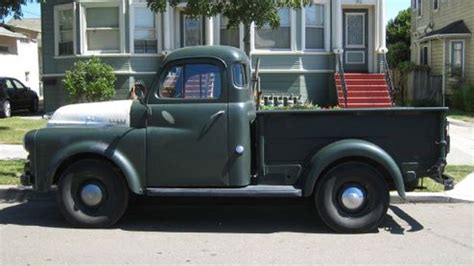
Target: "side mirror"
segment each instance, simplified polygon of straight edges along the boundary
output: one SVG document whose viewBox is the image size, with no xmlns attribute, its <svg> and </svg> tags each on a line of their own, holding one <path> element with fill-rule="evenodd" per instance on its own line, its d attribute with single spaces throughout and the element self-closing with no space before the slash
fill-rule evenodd
<svg viewBox="0 0 474 266">
<path fill-rule="evenodd" d="M 134 87 L 130 90 L 129 97 L 131 99 L 137 99 L 141 101 L 142 102 L 144 102 L 147 93 L 147 89 L 143 81 L 139 80 L 137 82 L 136 80 Z"/>
</svg>

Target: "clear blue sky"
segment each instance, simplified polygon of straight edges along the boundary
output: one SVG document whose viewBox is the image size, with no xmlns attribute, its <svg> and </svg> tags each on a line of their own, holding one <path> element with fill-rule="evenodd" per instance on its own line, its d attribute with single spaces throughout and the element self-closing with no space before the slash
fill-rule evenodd
<svg viewBox="0 0 474 266">
<path fill-rule="evenodd" d="M 386 16 L 387 20 L 395 18 L 399 11 L 403 10 L 409 7 L 410 5 L 410 0 L 386 0 Z M 24 17 L 31 18 L 40 17 L 41 13 L 40 9 L 40 5 L 35 1 L 31 3 L 30 3 L 26 6 L 23 8 Z M 6 18 L 5 21 L 9 21 L 10 18 Z"/>
</svg>

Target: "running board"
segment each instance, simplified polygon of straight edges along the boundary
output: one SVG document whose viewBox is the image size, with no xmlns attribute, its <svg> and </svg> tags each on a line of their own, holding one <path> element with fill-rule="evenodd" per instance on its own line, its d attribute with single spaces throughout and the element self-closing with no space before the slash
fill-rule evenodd
<svg viewBox="0 0 474 266">
<path fill-rule="evenodd" d="M 182 197 L 237 197 L 260 198 L 268 197 L 291 198 L 302 197 L 302 191 L 291 186 L 255 185 L 257 186 L 250 186 L 239 188 L 146 188 L 146 195 L 153 196 Z"/>
</svg>

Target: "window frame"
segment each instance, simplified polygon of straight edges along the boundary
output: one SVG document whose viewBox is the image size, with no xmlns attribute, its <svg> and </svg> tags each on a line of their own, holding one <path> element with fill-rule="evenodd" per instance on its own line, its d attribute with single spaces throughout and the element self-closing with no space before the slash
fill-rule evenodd
<svg viewBox="0 0 474 266">
<path fill-rule="evenodd" d="M 106 2 L 98 3 L 86 2 L 82 2 L 80 5 L 81 21 L 80 19 L 81 33 L 81 53 L 87 55 L 103 55 L 118 54 L 125 53 L 125 15 L 124 10 L 125 10 L 123 2 Z M 118 7 L 118 16 L 119 46 L 119 50 L 89 50 L 87 43 L 87 20 L 86 22 L 88 8 L 106 8 L 109 7 Z"/>
<path fill-rule="evenodd" d="M 75 3 L 71 3 L 69 4 L 63 4 L 55 5 L 54 8 L 53 22 L 54 24 L 54 38 L 55 56 L 58 57 L 63 57 L 67 56 L 76 55 L 77 53 L 77 29 L 76 20 L 77 22 L 76 13 L 76 7 Z M 73 47 L 73 52 L 72 54 L 64 55 L 60 55 L 59 52 L 60 27 L 59 22 L 59 12 L 64 11 L 66 10 L 72 10 L 73 15 L 72 22 Z"/>
<path fill-rule="evenodd" d="M 151 88 L 152 88 L 151 92 L 147 100 L 148 104 L 169 104 L 192 103 L 227 103 L 228 80 L 227 73 L 227 67 L 225 63 L 220 60 L 209 58 L 194 58 L 192 59 L 182 59 L 174 60 L 169 62 L 163 66 L 163 70 L 157 78 Z M 220 97 L 216 98 L 187 99 L 183 98 L 163 98 L 160 94 L 163 83 L 168 73 L 173 67 L 182 66 L 188 64 L 211 64 L 216 66 L 220 68 L 221 82 L 221 92 Z"/>
<path fill-rule="evenodd" d="M 260 48 L 256 48 L 256 31 L 258 30 L 254 23 L 252 23 L 251 28 L 251 52 L 253 53 L 266 52 L 287 52 L 292 51 L 290 52 L 296 51 L 296 11 L 290 8 L 288 8 L 289 10 L 290 34 L 290 47 L 288 48 L 272 48 L 268 49 Z"/>
<path fill-rule="evenodd" d="M 330 52 L 330 46 L 331 42 L 330 37 L 330 29 L 331 21 L 330 6 L 327 0 L 313 0 L 312 4 L 318 5 L 322 5 L 324 12 L 324 23 L 323 27 L 324 37 L 324 48 L 316 49 L 318 48 L 306 48 L 306 19 L 305 6 L 301 10 L 301 23 L 302 27 L 301 31 L 302 41 L 302 51 L 315 52 Z"/>
<path fill-rule="evenodd" d="M 423 0 L 415 0 L 416 9 L 417 15 L 418 18 L 422 17 L 423 13 L 422 10 L 423 12 Z"/>
<path fill-rule="evenodd" d="M 221 14 L 220 14 L 214 17 L 215 22 L 214 23 L 214 32 L 216 43 L 216 44 L 223 45 L 221 41 L 221 33 L 220 35 L 221 27 L 221 19 L 223 15 Z M 245 45 L 244 44 L 243 37 L 245 33 L 244 32 L 244 28 L 243 24 L 240 24 L 238 29 L 239 35 L 239 47 L 235 47 L 243 50 Z"/>
<path fill-rule="evenodd" d="M 440 5 L 440 1 L 438 0 L 432 0 L 432 5 L 433 11 L 439 11 Z M 437 6 L 435 6 L 435 3 L 437 3 Z"/>
<path fill-rule="evenodd" d="M 465 51 L 466 47 L 465 44 L 465 40 L 460 39 L 456 39 L 454 40 L 450 40 L 449 45 L 449 51 L 450 57 L 449 55 L 450 60 L 449 64 L 450 72 L 450 77 L 451 79 L 462 78 L 465 76 L 465 62 L 466 56 Z M 461 43 L 462 45 L 462 54 L 461 61 L 462 59 L 461 68 L 461 76 L 454 76 L 453 73 L 453 58 L 454 52 L 453 47 L 454 49 L 454 43 Z"/>
<path fill-rule="evenodd" d="M 130 44 L 129 42 L 130 50 L 130 54 L 137 55 L 153 55 L 160 54 L 163 50 L 162 44 L 163 42 L 163 38 L 164 34 L 162 34 L 161 26 L 162 22 L 162 13 L 154 13 L 155 17 L 155 32 L 157 40 L 157 53 L 136 53 L 135 50 L 135 32 L 134 34 L 135 28 L 135 8 L 149 8 L 145 2 L 133 2 L 130 6 L 130 23 L 129 21 L 130 27 Z M 152 12 L 154 11 L 149 10 Z"/>
<path fill-rule="evenodd" d="M 427 44 L 423 45 L 421 45 L 420 48 L 419 64 L 425 66 L 429 66 L 430 64 L 430 52 L 429 45 Z M 426 51 L 426 55 L 425 53 Z"/>
</svg>

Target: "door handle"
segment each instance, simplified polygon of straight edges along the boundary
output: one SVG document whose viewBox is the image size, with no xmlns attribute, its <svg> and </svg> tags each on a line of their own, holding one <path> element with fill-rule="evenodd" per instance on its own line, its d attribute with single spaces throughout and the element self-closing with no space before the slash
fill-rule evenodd
<svg viewBox="0 0 474 266">
<path fill-rule="evenodd" d="M 216 122 L 219 117 L 225 114 L 225 111 L 223 110 L 221 110 L 210 116 L 210 121 L 206 124 L 203 127 L 200 134 L 199 135 L 198 139 L 200 139 L 206 135 L 206 134 L 212 127 Z"/>
<path fill-rule="evenodd" d="M 219 117 L 224 114 L 225 114 L 225 111 L 223 110 L 221 110 L 215 113 L 216 114 L 211 115 L 210 119 L 213 120 L 217 119 Z"/>
</svg>

